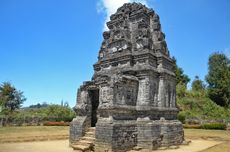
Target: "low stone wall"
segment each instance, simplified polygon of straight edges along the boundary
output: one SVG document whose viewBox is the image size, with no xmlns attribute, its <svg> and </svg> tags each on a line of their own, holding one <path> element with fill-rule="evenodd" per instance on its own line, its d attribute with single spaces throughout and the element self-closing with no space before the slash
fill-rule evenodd
<svg viewBox="0 0 230 152">
<path fill-rule="evenodd" d="M 86 131 L 90 126 L 90 119 L 86 116 L 78 116 L 78 117 L 73 119 L 73 120 L 70 124 L 70 131 L 69 129 L 70 133 L 69 140 L 70 144 L 74 144 L 77 141 L 83 136 L 84 136 L 84 135 Z"/>
<path fill-rule="evenodd" d="M 161 129 L 161 138 L 162 138 L 160 147 L 166 147 L 174 145 L 178 145 L 182 143 L 184 140 L 184 133 L 182 123 L 180 121 L 176 120 L 166 121 L 168 120 L 161 120 L 155 123 L 158 123 L 160 127 L 161 125 L 160 131 Z"/>
<path fill-rule="evenodd" d="M 133 120 L 128 120 L 122 121 L 107 119 L 102 119 L 98 121 L 96 128 L 96 141 L 95 150 L 99 152 L 112 151 L 120 152 L 124 152 L 130 150 L 136 146 L 140 148 L 152 150 L 156 149 L 160 147 L 167 147 L 173 145 L 177 145 L 182 143 L 184 139 L 184 134 L 182 125 L 180 121 L 176 120 L 165 120 L 163 119 L 154 121 L 147 118 L 138 118 L 137 121 Z"/>
</svg>

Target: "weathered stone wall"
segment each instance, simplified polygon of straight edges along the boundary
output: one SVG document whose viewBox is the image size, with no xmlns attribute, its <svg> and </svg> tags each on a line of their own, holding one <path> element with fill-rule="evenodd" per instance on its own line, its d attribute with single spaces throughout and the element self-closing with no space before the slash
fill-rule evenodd
<svg viewBox="0 0 230 152">
<path fill-rule="evenodd" d="M 146 73 L 139 76 L 138 75 L 139 79 L 138 98 L 137 101 L 137 110 L 147 110 L 152 108 L 150 107 L 158 107 L 158 85 L 159 78 L 158 80 L 157 74 L 151 73 Z"/>
<path fill-rule="evenodd" d="M 182 126 L 180 122 L 175 120 L 167 120 L 163 119 L 154 121 L 147 117 L 143 118 L 138 118 L 137 121 L 116 121 L 111 118 L 101 119 L 98 123 L 96 127 L 96 143 L 95 150 L 99 152 L 109 151 L 124 152 L 136 146 L 139 148 L 152 150 L 156 149 L 160 147 L 167 147 L 173 145 L 177 145 L 183 142 L 184 138 L 183 130 Z"/>
<path fill-rule="evenodd" d="M 137 137 L 136 139 L 137 133 L 136 126 L 135 122 L 131 122 L 127 123 L 128 122 L 122 122 L 122 121 L 117 124 L 114 124 L 113 135 L 113 149 L 117 149 L 117 151 L 124 151 L 130 149 L 131 149 L 135 146 L 137 142 Z"/>
<path fill-rule="evenodd" d="M 137 132 L 136 121 L 120 121 L 104 119 L 103 122 L 98 122 L 97 126 L 96 127 L 96 140 L 95 151 L 101 152 L 108 151 L 124 152 L 128 150 L 131 150 L 137 143 Z"/>
<path fill-rule="evenodd" d="M 180 121 L 176 120 L 170 120 L 172 121 L 164 120 L 163 121 L 159 121 L 157 122 L 161 127 L 161 132 L 162 140 L 160 146 L 164 146 L 167 147 L 173 145 L 177 145 L 181 144 L 184 140 L 184 134 L 183 127 Z"/>
<path fill-rule="evenodd" d="M 145 118 L 138 118 L 137 123 L 138 136 L 137 141 L 138 141 L 137 146 L 141 148 L 146 149 L 153 150 L 158 148 L 159 147 L 167 147 L 173 145 L 177 145 L 182 143 L 184 139 L 184 134 L 182 125 L 180 121 L 176 120 L 166 120 L 163 118 L 160 119 L 162 120 L 152 121 L 147 117 Z"/>
<path fill-rule="evenodd" d="M 112 142 L 113 138 L 112 140 L 113 130 L 113 126 L 112 124 L 113 122 L 112 118 L 99 118 L 96 126 L 96 138 L 95 147 L 95 151 L 100 152 L 111 152 L 112 150 L 112 144 L 113 146 Z"/>
<path fill-rule="evenodd" d="M 122 77 L 120 81 L 119 79 L 114 85 L 114 105 L 119 105 L 132 106 L 136 106 L 138 90 L 138 81 L 136 80 L 131 79 L 128 77 Z"/>
<path fill-rule="evenodd" d="M 99 92 L 99 107 L 97 108 L 102 109 L 107 109 L 111 107 L 112 105 L 114 96 L 113 95 L 113 90 L 110 85 L 106 85 L 108 86 L 101 86 Z"/>
<path fill-rule="evenodd" d="M 147 117 L 145 118 L 138 118 L 137 123 L 137 131 L 138 129 L 137 138 L 137 142 L 138 140 L 137 146 L 140 148 L 147 149 L 151 150 L 156 149 L 160 146 L 161 139 L 160 132 L 161 126 L 159 124 L 155 124 Z"/>
</svg>

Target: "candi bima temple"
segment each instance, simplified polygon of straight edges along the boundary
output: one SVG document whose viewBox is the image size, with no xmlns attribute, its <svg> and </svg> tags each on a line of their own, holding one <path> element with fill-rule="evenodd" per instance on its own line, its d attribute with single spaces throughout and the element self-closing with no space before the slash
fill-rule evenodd
<svg viewBox="0 0 230 152">
<path fill-rule="evenodd" d="M 94 69 L 94 74 L 92 80 L 84 82 L 82 86 L 78 89 L 75 110 L 77 115 L 70 124 L 70 145 L 77 146 L 84 138 L 89 130 L 95 127 L 95 138 L 88 148 L 92 148 L 97 152 L 125 152 L 136 148 L 153 150 L 158 148 L 181 144 L 184 140 L 184 134 L 181 122 L 177 120 L 177 116 L 178 110 L 176 106 L 176 82 L 173 63 L 169 53 L 165 39 L 165 35 L 161 30 L 161 26 L 159 17 L 154 11 L 139 3 L 128 3 L 120 7 L 115 14 L 111 15 L 110 20 L 107 24 L 109 30 L 103 33 L 103 40 L 98 55 L 98 61 L 93 65 Z"/>
</svg>

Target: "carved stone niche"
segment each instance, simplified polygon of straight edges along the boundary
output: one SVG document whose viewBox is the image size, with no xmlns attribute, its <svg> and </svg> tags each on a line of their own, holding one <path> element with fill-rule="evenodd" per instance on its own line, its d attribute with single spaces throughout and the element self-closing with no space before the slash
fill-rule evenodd
<svg viewBox="0 0 230 152">
<path fill-rule="evenodd" d="M 122 79 L 114 84 L 114 94 L 115 98 L 114 103 L 116 105 L 132 106 L 136 106 L 137 97 L 138 87 L 138 81 L 136 80 L 130 79 L 123 77 Z"/>
<path fill-rule="evenodd" d="M 100 50 L 98 54 L 98 58 L 99 60 L 103 58 L 105 55 L 106 48 L 106 44 L 105 40 L 104 40 L 101 45 L 101 46 Z"/>
<path fill-rule="evenodd" d="M 121 13 L 117 13 L 119 14 L 115 14 L 111 15 L 110 19 L 111 21 L 123 19 L 123 14 Z"/>
<path fill-rule="evenodd" d="M 148 10 L 147 9 L 147 13 L 149 14 L 149 16 L 153 17 L 155 13 L 155 12 L 152 8 Z"/>
<path fill-rule="evenodd" d="M 150 26 L 145 22 L 140 22 L 138 25 L 138 29 L 141 29 L 146 28 L 146 29 Z"/>
<path fill-rule="evenodd" d="M 109 76 L 105 75 L 94 75 L 93 80 L 94 78 L 94 82 L 96 85 L 100 85 L 107 84 L 111 79 Z"/>
<path fill-rule="evenodd" d="M 131 16 L 130 16 L 129 20 L 130 18 L 130 22 L 135 23 L 133 22 L 137 23 L 142 22 L 148 25 L 150 25 L 150 18 L 146 13 L 140 12 L 141 13 L 134 14 Z"/>
<path fill-rule="evenodd" d="M 150 23 L 149 20 L 147 21 L 143 19 L 139 21 L 138 24 L 138 29 L 146 29 L 150 27 Z"/>
<path fill-rule="evenodd" d="M 159 16 L 156 14 L 154 14 L 153 19 L 154 22 L 159 22 Z"/>
<path fill-rule="evenodd" d="M 115 40 L 124 39 L 125 37 L 123 33 L 119 30 L 118 30 L 114 32 L 113 35 L 113 39 Z"/>
<path fill-rule="evenodd" d="M 106 40 L 110 38 L 110 31 L 107 31 L 103 32 L 103 38 Z"/>
<path fill-rule="evenodd" d="M 111 21 L 106 23 L 107 27 L 111 30 L 113 30 L 115 26 L 114 25 Z"/>
<path fill-rule="evenodd" d="M 128 27 L 127 28 L 128 25 L 126 19 L 125 20 L 123 19 L 119 20 L 110 21 L 106 23 L 108 28 L 111 30 L 116 29 L 127 29 Z"/>
<path fill-rule="evenodd" d="M 123 30 L 113 30 L 111 36 L 112 41 L 114 41 L 122 39 L 130 39 L 130 32 L 126 29 L 127 30 L 121 29 Z"/>
<path fill-rule="evenodd" d="M 146 10 L 139 6 L 133 6 L 131 12 L 130 11 L 130 16 L 135 16 L 137 14 L 143 13 L 147 13 Z"/>
<path fill-rule="evenodd" d="M 144 49 L 151 49 L 152 47 L 152 43 L 150 31 L 147 29 L 139 29 L 138 32 L 137 30 L 135 35 L 136 41 L 136 48 L 137 50 Z"/>
<path fill-rule="evenodd" d="M 142 39 L 138 39 L 136 42 L 136 48 L 137 50 L 150 49 L 152 48 L 152 40 L 148 38 L 140 38 Z"/>
<path fill-rule="evenodd" d="M 117 17 L 116 14 L 112 14 L 110 17 L 111 22 L 112 20 L 116 20 Z"/>
<path fill-rule="evenodd" d="M 154 31 L 160 31 L 161 29 L 161 24 L 158 22 L 156 22 L 152 24 L 152 27 Z"/>
<path fill-rule="evenodd" d="M 135 38 L 137 39 L 145 37 L 150 38 L 151 36 L 151 34 L 149 30 L 145 28 L 144 29 L 140 29 L 135 32 Z"/>
<path fill-rule="evenodd" d="M 104 52 L 105 51 L 101 50 L 99 52 L 98 58 L 99 60 L 103 58 L 104 56 Z"/>
<path fill-rule="evenodd" d="M 126 41 L 127 40 L 122 39 L 120 40 L 118 40 L 113 42 L 108 45 L 108 50 L 109 54 L 112 54 L 117 52 L 121 52 L 121 51 L 129 49 L 131 44 Z"/>
<path fill-rule="evenodd" d="M 154 38 L 153 36 L 154 41 L 164 41 L 165 39 L 165 34 L 163 32 L 159 31 L 155 31 L 154 34 L 155 32 Z"/>
<path fill-rule="evenodd" d="M 117 21 L 114 25 L 114 26 L 116 29 L 120 29 L 124 28 L 125 24 L 124 20 L 119 20 L 121 21 Z"/>
<path fill-rule="evenodd" d="M 162 54 L 168 55 L 167 50 L 167 45 L 165 41 L 165 40 L 162 41 L 154 42 L 154 49 L 155 49 L 159 52 L 164 53 Z"/>
</svg>

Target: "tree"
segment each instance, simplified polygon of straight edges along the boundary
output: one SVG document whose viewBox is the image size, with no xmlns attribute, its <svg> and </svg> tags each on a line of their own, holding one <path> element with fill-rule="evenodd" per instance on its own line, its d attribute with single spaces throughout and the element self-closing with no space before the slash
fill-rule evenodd
<svg viewBox="0 0 230 152">
<path fill-rule="evenodd" d="M 192 83 L 192 91 L 201 91 L 205 90 L 205 86 L 202 80 L 200 80 L 198 76 L 195 76 L 195 78 Z"/>
<path fill-rule="evenodd" d="M 31 105 L 27 108 L 42 108 L 42 105 L 39 103 L 38 103 L 34 105 Z"/>
<path fill-rule="evenodd" d="M 185 84 L 184 84 L 181 82 L 179 82 L 176 86 L 176 93 L 178 98 L 182 98 L 186 96 L 186 89 L 187 91 Z"/>
<path fill-rule="evenodd" d="M 209 98 L 215 102 L 219 105 L 225 107 L 230 107 L 230 60 L 225 54 L 221 53 L 214 53 L 209 57 L 208 66 L 208 73 L 206 77 L 206 80 L 208 84 L 208 92 Z"/>
<path fill-rule="evenodd" d="M 174 66 L 174 70 L 176 77 L 176 84 L 179 84 L 179 82 L 182 86 L 184 84 L 186 87 L 187 85 L 190 80 L 190 78 L 185 74 L 184 73 L 183 69 L 178 66 L 177 63 L 176 58 L 174 57 L 172 57 L 172 59 Z"/>
<path fill-rule="evenodd" d="M 3 110 L 1 111 L 9 112 L 7 111 L 12 112 L 16 109 L 20 108 L 21 105 L 26 99 L 21 91 L 16 89 L 11 83 L 7 82 L 3 82 L 0 86 L 0 106 L 1 106 Z"/>
<path fill-rule="evenodd" d="M 64 107 L 69 107 L 69 103 L 67 101 L 64 103 Z"/>
<path fill-rule="evenodd" d="M 55 118 L 55 121 L 71 121 L 75 115 L 74 111 L 69 107 L 58 105 L 52 104 L 54 105 L 50 105 L 45 109 L 46 111 L 47 116 L 49 116 L 51 118 Z"/>
</svg>

